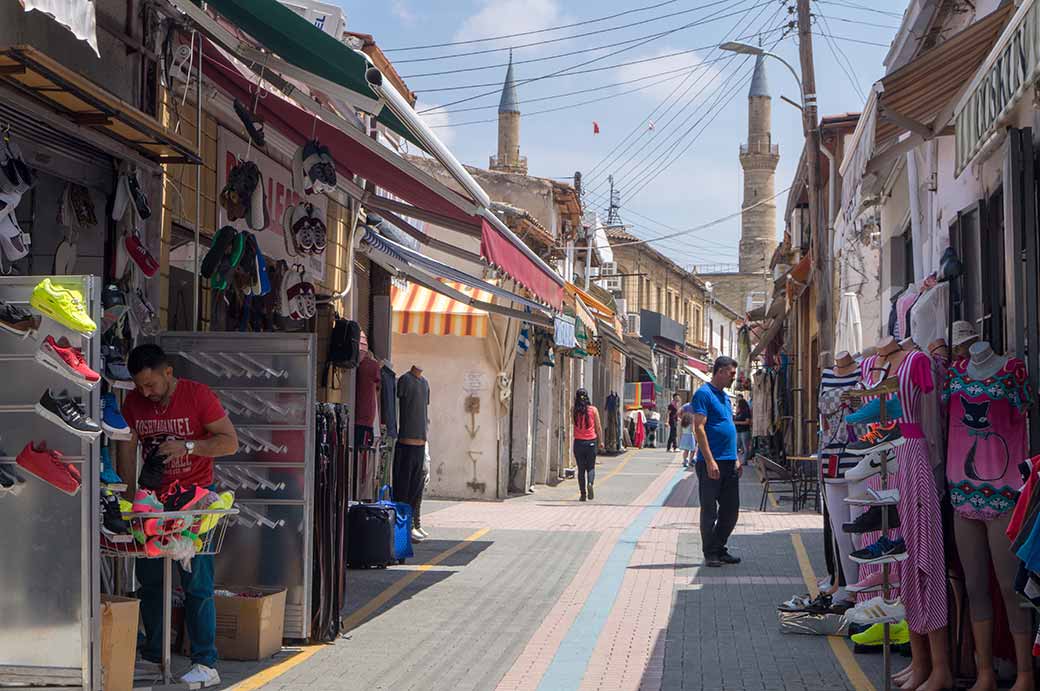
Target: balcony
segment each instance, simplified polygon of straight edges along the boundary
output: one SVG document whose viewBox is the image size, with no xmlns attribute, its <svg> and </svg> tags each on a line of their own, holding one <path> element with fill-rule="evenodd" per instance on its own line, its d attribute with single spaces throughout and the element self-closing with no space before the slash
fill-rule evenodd
<svg viewBox="0 0 1040 691">
<path fill-rule="evenodd" d="M 779 156 L 779 146 L 776 144 L 770 145 L 767 152 L 764 147 L 755 147 L 751 150 L 747 144 L 740 144 L 740 154 L 745 155 L 750 153 L 755 154 L 764 154 L 768 153 L 775 156 Z"/>
<path fill-rule="evenodd" d="M 639 310 L 640 336 L 651 341 L 657 337 L 681 346 L 685 343 L 685 329 L 682 324 L 660 313 L 647 310 Z"/>
<path fill-rule="evenodd" d="M 521 156 L 515 159 L 514 162 L 510 163 L 504 160 L 500 165 L 498 156 L 489 156 L 489 168 L 495 170 L 518 173 L 526 174 L 528 170 L 527 160 L 526 156 Z"/>
</svg>

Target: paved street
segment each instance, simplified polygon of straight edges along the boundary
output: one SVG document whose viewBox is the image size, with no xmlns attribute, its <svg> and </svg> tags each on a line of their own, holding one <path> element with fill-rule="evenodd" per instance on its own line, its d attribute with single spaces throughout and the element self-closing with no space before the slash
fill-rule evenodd
<svg viewBox="0 0 1040 691">
<path fill-rule="evenodd" d="M 410 565 L 379 571 L 349 571 L 350 632 L 335 644 L 284 652 L 265 664 L 221 663 L 225 686 L 244 691 L 371 689 L 559 690 L 578 689 L 685 689 L 805 690 L 867 689 L 879 685 L 881 657 L 852 656 L 849 644 L 839 639 L 780 634 L 776 620 L 775 604 L 806 589 L 806 579 L 822 571 L 820 518 L 812 514 L 792 514 L 786 506 L 759 513 L 757 484 L 748 472 L 742 486 L 744 511 L 730 546 L 745 562 L 719 569 L 702 569 L 695 476 L 681 469 L 677 455 L 651 449 L 601 463 L 594 502 L 580 505 L 574 480 L 505 502 L 424 502 L 424 524 L 435 538 L 419 545 Z"/>
</svg>

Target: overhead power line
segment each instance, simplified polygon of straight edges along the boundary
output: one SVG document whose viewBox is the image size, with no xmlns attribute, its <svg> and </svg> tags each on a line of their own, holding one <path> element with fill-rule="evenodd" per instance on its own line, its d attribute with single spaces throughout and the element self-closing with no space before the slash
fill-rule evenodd
<svg viewBox="0 0 1040 691">
<path fill-rule="evenodd" d="M 604 34 L 671 18 L 687 14 L 719 4 L 724 4 L 733 0 L 720 0 L 716 2 L 712 2 L 694 7 L 630 23 L 567 36 L 494 48 L 468 51 L 450 54 L 398 60 L 393 61 L 397 65 L 401 64 L 449 59 L 516 50 L 562 42 Z"/>
<path fill-rule="evenodd" d="M 649 42 L 686 29 L 737 14 L 740 12 L 732 12 L 725 14 L 703 18 L 663 32 L 644 41 L 627 46 L 612 54 L 613 55 L 626 52 L 634 49 Z M 521 81 L 518 85 L 526 84 L 538 81 L 554 76 L 564 74 L 575 74 L 574 70 L 607 58 L 609 55 L 603 55 L 572 66 L 563 68 L 547 74 Z M 499 92 L 499 87 L 494 90 L 426 109 L 431 110 L 439 107 L 446 108 Z M 768 0 L 761 4 L 768 4 Z"/>
<path fill-rule="evenodd" d="M 533 35 L 593 24 L 640 12 L 647 11 L 673 4 L 679 0 L 666 0 L 655 4 L 631 9 L 602 17 L 539 29 L 522 32 L 457 41 L 406 47 L 384 48 L 384 52 L 395 51 L 408 51 L 470 44 Z"/>
<path fill-rule="evenodd" d="M 846 1 L 838 0 L 814 0 L 818 3 L 829 4 L 889 16 L 902 19 L 903 14 L 895 12 L 883 10 Z"/>
</svg>

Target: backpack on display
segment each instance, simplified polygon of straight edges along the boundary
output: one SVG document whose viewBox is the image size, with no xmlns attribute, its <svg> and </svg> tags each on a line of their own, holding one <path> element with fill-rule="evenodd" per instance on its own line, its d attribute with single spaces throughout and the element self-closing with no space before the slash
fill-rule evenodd
<svg viewBox="0 0 1040 691">
<path fill-rule="evenodd" d="M 326 366 L 322 383 L 323 387 L 327 385 L 329 370 L 334 367 L 345 369 L 353 369 L 359 365 L 361 331 L 360 326 L 357 322 L 336 317 L 331 331 L 326 359 Z"/>
</svg>

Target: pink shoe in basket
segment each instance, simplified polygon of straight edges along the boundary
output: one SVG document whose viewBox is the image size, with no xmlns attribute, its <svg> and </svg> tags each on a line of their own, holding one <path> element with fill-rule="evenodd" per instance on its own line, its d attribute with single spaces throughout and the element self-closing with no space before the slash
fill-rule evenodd
<svg viewBox="0 0 1040 691">
<path fill-rule="evenodd" d="M 863 578 L 858 582 L 854 584 L 846 586 L 846 590 L 851 593 L 869 592 L 882 589 L 883 583 L 883 575 L 881 570 L 878 570 L 873 573 Z M 899 582 L 890 582 L 889 588 L 899 588 Z"/>
</svg>

